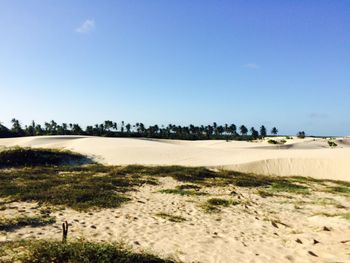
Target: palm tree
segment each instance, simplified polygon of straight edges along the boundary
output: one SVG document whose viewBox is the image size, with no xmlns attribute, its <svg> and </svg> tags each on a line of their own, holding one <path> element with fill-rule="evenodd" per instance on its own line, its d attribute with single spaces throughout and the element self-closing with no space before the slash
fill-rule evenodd
<svg viewBox="0 0 350 263">
<path fill-rule="evenodd" d="M 278 133 L 278 129 L 275 127 L 273 127 L 271 131 L 271 134 L 277 135 Z"/>
<path fill-rule="evenodd" d="M 124 121 L 122 121 L 121 124 L 121 133 L 124 133 Z"/>
<path fill-rule="evenodd" d="M 243 125 L 241 125 L 240 128 L 239 128 L 242 135 L 247 135 L 248 131 L 248 129 Z"/>
<path fill-rule="evenodd" d="M 266 137 L 267 133 L 266 129 L 264 125 L 263 124 L 260 128 L 260 134 L 262 137 Z"/>
<path fill-rule="evenodd" d="M 17 136 L 23 136 L 24 134 L 24 132 L 19 121 L 16 119 L 14 118 L 10 121 L 12 122 L 12 126 L 11 131 Z"/>
<path fill-rule="evenodd" d="M 127 131 L 127 133 L 130 133 L 131 129 L 131 126 L 129 122 L 128 125 L 127 123 L 125 127 Z"/>
<path fill-rule="evenodd" d="M 259 136 L 258 130 L 257 132 L 254 127 L 251 127 L 250 132 L 251 130 L 251 134 L 253 138 L 253 139 L 257 139 Z"/>
<path fill-rule="evenodd" d="M 237 131 L 237 128 L 235 124 L 231 124 L 229 127 L 229 132 L 230 130 L 231 135 L 236 135 Z"/>
</svg>

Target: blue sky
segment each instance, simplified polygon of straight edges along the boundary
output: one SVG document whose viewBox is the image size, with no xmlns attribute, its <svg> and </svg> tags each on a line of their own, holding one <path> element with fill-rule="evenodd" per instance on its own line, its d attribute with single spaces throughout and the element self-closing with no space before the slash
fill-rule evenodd
<svg viewBox="0 0 350 263">
<path fill-rule="evenodd" d="M 0 121 L 8 126 L 12 117 L 22 120 L 23 125 L 33 120 L 41 122 L 53 119 L 59 122 L 77 122 L 83 125 L 96 123 L 109 119 L 114 121 L 141 122 L 147 124 L 208 124 L 213 122 L 243 124 L 257 127 L 263 123 L 269 128 L 275 124 L 283 134 L 293 134 L 304 129 L 308 134 L 350 135 L 350 1 L 286 1 L 248 1 L 162 0 L 86 1 L 0 0 Z"/>
</svg>

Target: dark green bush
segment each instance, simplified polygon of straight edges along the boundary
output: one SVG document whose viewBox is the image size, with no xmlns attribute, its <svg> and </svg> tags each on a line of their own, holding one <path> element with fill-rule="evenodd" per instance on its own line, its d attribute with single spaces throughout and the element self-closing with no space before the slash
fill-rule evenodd
<svg viewBox="0 0 350 263">
<path fill-rule="evenodd" d="M 29 148 L 16 147 L 12 148 L 6 148 L 0 151 L 0 168 L 11 167 L 41 166 L 57 165 L 68 164 L 78 164 L 91 163 L 92 160 L 80 154 L 65 150 L 48 149 L 34 148 Z"/>
</svg>

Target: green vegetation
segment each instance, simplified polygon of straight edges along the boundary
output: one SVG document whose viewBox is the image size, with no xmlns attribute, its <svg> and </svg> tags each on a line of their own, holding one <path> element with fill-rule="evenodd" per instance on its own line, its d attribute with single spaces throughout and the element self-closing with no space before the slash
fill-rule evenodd
<svg viewBox="0 0 350 263">
<path fill-rule="evenodd" d="M 301 139 L 304 139 L 306 135 L 304 131 L 300 131 L 297 133 L 297 137 Z"/>
<path fill-rule="evenodd" d="M 273 127 L 271 131 L 271 135 L 272 134 L 276 136 L 278 133 L 278 129 L 275 127 Z"/>
<path fill-rule="evenodd" d="M 67 123 L 58 124 L 53 119 L 49 122 L 45 122 L 43 126 L 32 121 L 31 123 L 23 128 L 18 119 L 11 119 L 12 127 L 9 129 L 0 123 L 0 137 L 17 137 L 24 136 L 47 135 L 83 135 L 96 136 L 119 137 L 141 137 L 154 138 L 173 139 L 194 140 L 213 139 L 236 140 L 250 140 L 266 136 L 266 128 L 261 125 L 260 132 L 260 136 L 253 126 L 250 130 L 252 134 L 248 135 L 248 128 L 242 124 L 239 129 L 241 134 L 238 133 L 236 124 L 229 124 L 219 125 L 215 122 L 210 125 L 206 125 L 196 126 L 191 124 L 187 126 L 183 126 L 170 124 L 165 127 L 161 125 L 153 125 L 146 127 L 143 123 L 139 122 L 132 125 L 123 121 L 119 123 L 113 121 L 107 120 L 100 124 L 88 125 L 84 130 L 79 124 Z M 278 130 L 274 127 L 271 132 L 276 135 Z"/>
<path fill-rule="evenodd" d="M 228 207 L 232 205 L 237 205 L 241 202 L 239 202 L 235 200 L 230 200 L 219 198 L 210 198 L 203 204 L 201 206 L 204 211 L 210 213 L 214 212 L 218 212 L 220 211 L 220 207 Z"/>
<path fill-rule="evenodd" d="M 126 249 L 121 245 L 110 243 L 95 243 L 83 241 L 79 241 L 63 243 L 56 241 L 36 241 L 33 240 L 29 241 L 5 242 L 0 246 L 0 262 L 5 262 L 40 263 L 52 262 L 59 263 L 77 263 L 88 262 L 111 263 L 132 263 L 136 262 L 159 263 L 170 263 L 175 261 L 168 259 L 162 259 L 150 254 L 144 253 L 135 253 Z"/>
<path fill-rule="evenodd" d="M 207 194 L 203 192 L 199 192 L 199 190 L 202 188 L 199 186 L 190 184 L 186 184 L 184 185 L 180 185 L 178 186 L 174 189 L 166 189 L 159 191 L 162 193 L 170 194 L 189 195 L 205 195 Z"/>
<path fill-rule="evenodd" d="M 257 195 L 258 194 L 263 198 L 265 198 L 275 196 L 275 194 L 269 191 L 264 190 L 260 189 L 257 191 Z"/>
<path fill-rule="evenodd" d="M 142 178 L 136 174 L 129 174 L 119 173 L 121 167 L 110 167 L 99 165 L 82 166 L 40 167 L 23 168 L 0 170 L 0 197 L 8 197 L 12 201 L 35 201 L 52 205 L 64 205 L 79 210 L 87 210 L 91 208 L 111 208 L 120 206 L 122 203 L 129 200 L 125 193 L 134 189 L 134 187 L 147 183 L 154 185 L 155 181 L 147 177 Z"/>
<path fill-rule="evenodd" d="M 75 164 L 92 163 L 91 159 L 88 158 L 80 154 L 65 150 L 45 149 L 26 148 L 18 147 L 12 148 L 6 148 L 0 151 L 0 168 L 9 167 L 39 166 L 59 165 L 68 164 Z"/>
<path fill-rule="evenodd" d="M 0 231 L 12 231 L 18 228 L 29 226 L 35 227 L 39 226 L 43 226 L 55 223 L 55 218 L 46 215 L 42 216 L 20 216 L 13 218 L 8 218 L 0 217 Z"/>
<path fill-rule="evenodd" d="M 343 186 L 336 186 L 328 187 L 328 191 L 333 193 L 336 192 L 334 193 L 338 193 L 348 196 L 350 196 L 350 187 L 345 185 Z"/>
<path fill-rule="evenodd" d="M 186 221 L 186 219 L 180 216 L 170 215 L 172 214 L 165 213 L 161 212 L 163 213 L 157 213 L 156 216 L 157 216 L 170 221 L 173 222 L 182 222 Z"/>
<path fill-rule="evenodd" d="M 218 187 L 231 185 L 239 187 L 256 188 L 261 196 L 266 197 L 278 192 L 285 192 L 293 194 L 308 194 L 316 183 L 318 191 L 325 191 L 337 193 L 344 195 L 350 195 L 350 183 L 341 181 L 323 180 L 301 177 L 278 177 L 239 173 L 239 172 L 222 170 L 216 171 L 202 167 L 164 166 L 150 167 L 137 165 L 123 166 L 106 166 L 98 164 L 76 165 L 17 167 L 17 162 L 9 161 L 15 166 L 0 170 L 0 198 L 7 198 L 7 202 L 18 201 L 33 201 L 50 205 L 66 206 L 78 210 L 87 210 L 95 208 L 111 208 L 118 207 L 124 202 L 129 201 L 128 192 L 144 184 L 154 185 L 158 183 L 157 177 L 169 176 L 180 182 L 186 183 L 171 189 L 161 190 L 162 193 L 186 195 L 204 195 L 205 193 L 200 191 L 201 187 Z M 51 153 L 51 149 L 42 151 Z M 4 209 L 2 203 L 0 209 Z M 39 161 L 34 164 L 43 162 Z"/>
<path fill-rule="evenodd" d="M 279 141 L 278 140 L 270 139 L 268 141 L 269 144 L 285 144 L 287 141 L 283 139 Z"/>
<path fill-rule="evenodd" d="M 276 140 L 270 139 L 269 138 L 268 143 L 273 144 L 278 144 L 278 142 Z"/>
<path fill-rule="evenodd" d="M 230 205 L 231 203 L 231 201 L 229 200 L 218 198 L 210 198 L 212 199 L 208 199 L 207 202 L 208 205 L 217 206 L 222 206 L 226 207 Z"/>
<path fill-rule="evenodd" d="M 342 215 L 343 218 L 349 220 L 350 222 L 350 213 L 346 213 Z"/>
<path fill-rule="evenodd" d="M 331 147 L 337 147 L 338 145 L 333 141 L 328 141 L 328 145 Z"/>
<path fill-rule="evenodd" d="M 277 192 L 286 192 L 300 194 L 309 194 L 309 190 L 308 187 L 301 185 L 295 184 L 288 181 L 278 181 L 273 183 L 272 182 L 271 189 L 272 191 Z"/>
</svg>

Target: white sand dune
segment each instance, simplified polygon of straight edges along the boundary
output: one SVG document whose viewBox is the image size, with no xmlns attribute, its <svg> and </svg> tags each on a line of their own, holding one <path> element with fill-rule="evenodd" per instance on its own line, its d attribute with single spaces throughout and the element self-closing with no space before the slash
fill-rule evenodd
<svg viewBox="0 0 350 263">
<path fill-rule="evenodd" d="M 209 167 L 230 169 L 267 175 L 280 175 L 284 176 L 295 175 L 344 180 L 350 181 L 350 139 L 345 137 L 336 139 L 338 146 L 334 148 L 330 148 L 326 139 L 315 139 L 311 138 L 301 139 L 289 139 L 285 145 L 270 145 L 266 140 L 257 142 L 225 141 L 214 140 L 198 141 L 162 140 L 138 138 L 111 138 L 80 136 L 39 136 L 4 139 L 0 139 L 0 146 L 20 146 L 43 147 L 70 149 L 93 157 L 98 161 L 106 164 L 123 165 L 131 164 L 205 166 Z"/>
</svg>

